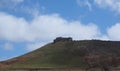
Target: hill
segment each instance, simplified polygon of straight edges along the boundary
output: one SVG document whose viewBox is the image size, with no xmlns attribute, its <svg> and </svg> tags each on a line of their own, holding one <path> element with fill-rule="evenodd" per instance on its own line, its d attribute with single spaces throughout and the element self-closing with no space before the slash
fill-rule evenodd
<svg viewBox="0 0 120 71">
<path fill-rule="evenodd" d="M 120 63 L 120 42 L 118 41 L 110 41 L 92 40 L 88 40 L 74 41 L 70 38 L 56 38 L 54 41 L 54 42 L 48 44 L 36 50 L 31 52 L 15 58 L 5 61 L 1 62 L 0 65 L 0 66 L 6 68 L 4 67 L 11 68 L 79 68 L 84 69 L 96 67 L 103 68 L 105 71 L 105 69 L 109 69 L 111 67 L 119 67 Z"/>
</svg>

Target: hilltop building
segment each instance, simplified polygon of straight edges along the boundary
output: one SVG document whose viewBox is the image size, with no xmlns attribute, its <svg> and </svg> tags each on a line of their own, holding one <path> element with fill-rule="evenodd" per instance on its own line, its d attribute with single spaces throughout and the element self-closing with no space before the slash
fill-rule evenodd
<svg viewBox="0 0 120 71">
<path fill-rule="evenodd" d="M 62 41 L 72 41 L 72 38 L 70 37 L 67 38 L 63 37 L 56 37 L 58 38 L 54 39 L 53 43 L 54 41 L 54 43 Z"/>
</svg>

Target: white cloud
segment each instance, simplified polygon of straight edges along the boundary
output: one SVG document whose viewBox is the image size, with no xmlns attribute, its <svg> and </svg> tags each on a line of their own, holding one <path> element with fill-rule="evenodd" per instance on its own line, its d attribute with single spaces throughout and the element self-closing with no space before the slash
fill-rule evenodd
<svg viewBox="0 0 120 71">
<path fill-rule="evenodd" d="M 14 48 L 12 44 L 10 43 L 6 43 L 2 45 L 0 45 L 0 49 L 1 48 L 5 50 L 13 50 Z"/>
<path fill-rule="evenodd" d="M 33 2 L 29 0 L 27 3 L 29 4 L 21 4 L 19 8 L 16 8 L 16 12 L 20 12 L 28 15 L 30 15 L 28 16 L 33 18 L 37 16 L 41 13 L 43 12 L 41 11 L 45 9 L 42 9 L 42 5 L 41 7 L 40 4 L 38 2 L 34 2 L 33 4 Z"/>
<path fill-rule="evenodd" d="M 90 11 L 92 11 L 92 7 L 91 3 L 87 0 L 85 3 L 89 10 Z"/>
<path fill-rule="evenodd" d="M 6 50 L 13 50 L 13 45 L 9 43 L 5 43 L 3 48 Z"/>
<path fill-rule="evenodd" d="M 100 35 L 100 33 L 97 26 L 94 24 L 90 23 L 87 25 L 85 25 L 78 21 L 68 21 L 64 19 L 57 14 L 47 15 L 40 15 L 33 19 L 32 22 L 29 22 L 27 21 L 23 18 L 18 18 L 14 16 L 4 13 L 0 13 L 0 38 L 3 39 L 9 40 L 12 41 L 26 41 L 30 42 L 43 41 L 49 41 L 55 38 L 55 37 L 62 36 L 70 36 L 74 38 L 75 39 L 91 39 L 96 37 Z"/>
<path fill-rule="evenodd" d="M 43 42 L 39 43 L 41 42 L 37 43 L 39 42 L 35 43 L 29 44 L 26 46 L 26 48 L 27 51 L 31 51 L 39 48 L 45 45 L 46 43 Z"/>
<path fill-rule="evenodd" d="M 105 40 L 110 40 L 110 39 L 107 35 L 103 35 L 103 33 L 101 36 L 96 38 L 96 39 Z"/>
<path fill-rule="evenodd" d="M 77 4 L 81 7 L 85 6 L 90 10 L 88 11 L 92 11 L 92 6 L 90 2 L 88 1 L 90 0 L 76 0 Z"/>
<path fill-rule="evenodd" d="M 18 40 L 26 40 L 30 37 L 28 36 L 29 34 L 27 36 L 27 31 L 29 26 L 27 22 L 25 22 L 27 21 L 22 18 L 18 18 L 14 16 L 6 14 L 7 13 L 0 13 L 0 36 L 2 39 L 11 40 L 15 40 L 13 41 Z"/>
<path fill-rule="evenodd" d="M 0 8 L 13 8 L 17 5 L 23 2 L 25 0 L 0 0 Z"/>
<path fill-rule="evenodd" d="M 28 43 L 26 49 L 30 51 L 38 48 L 42 45 L 48 42 L 50 42 L 57 37 L 61 36 L 66 37 L 73 37 L 73 39 L 78 40 L 89 39 L 93 39 L 112 40 L 120 40 L 120 33 L 119 31 L 120 25 L 119 23 L 107 29 L 107 34 L 101 34 L 99 28 L 93 23 L 89 23 L 86 25 L 82 23 L 81 22 L 76 20 L 77 21 L 69 21 L 63 18 L 58 14 L 44 15 L 40 15 L 36 16 L 33 20 L 29 21 L 28 21 L 23 18 L 19 18 L 12 15 L 6 13 L 0 12 L 0 39 L 5 40 L 11 41 L 14 42 L 24 42 L 24 41 Z M 6 44 L 5 47 L 6 50 L 12 49 L 12 45 Z M 11 47 L 8 47 L 9 46 Z"/>
<path fill-rule="evenodd" d="M 41 38 L 39 39 L 45 38 L 43 39 L 48 39 L 52 38 L 52 39 L 58 36 L 70 36 L 74 38 L 75 39 L 89 39 L 93 38 L 98 35 L 99 35 L 99 33 L 98 29 L 96 25 L 89 23 L 91 24 L 85 25 L 84 25 L 78 21 L 74 21 L 70 22 L 62 18 L 58 15 L 56 14 L 52 14 L 54 15 L 46 15 L 40 16 L 35 19 L 34 19 L 32 23 L 34 24 L 30 25 L 33 27 L 31 28 L 37 28 L 32 31 L 36 32 L 40 32 L 36 35 L 36 37 L 40 37 L 38 36 L 41 35 Z"/>
<path fill-rule="evenodd" d="M 113 27 L 108 28 L 107 33 L 108 31 L 108 35 L 111 40 L 120 40 L 120 23 L 118 23 L 112 26 Z"/>
<path fill-rule="evenodd" d="M 11 0 L 18 3 L 24 2 L 23 1 L 25 0 Z"/>
<path fill-rule="evenodd" d="M 119 13 L 120 13 L 120 0 L 94 0 L 95 4 L 97 4 L 99 7 L 104 8 L 108 8 Z"/>
<path fill-rule="evenodd" d="M 80 7 L 84 5 L 84 2 L 80 0 L 76 0 L 77 3 Z"/>
</svg>

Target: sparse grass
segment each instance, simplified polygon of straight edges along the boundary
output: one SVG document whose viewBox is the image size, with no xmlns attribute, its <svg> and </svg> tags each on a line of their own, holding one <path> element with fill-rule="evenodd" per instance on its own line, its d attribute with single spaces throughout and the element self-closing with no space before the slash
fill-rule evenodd
<svg viewBox="0 0 120 71">
<path fill-rule="evenodd" d="M 120 47 L 120 42 L 101 41 L 94 40 L 96 41 L 90 40 L 84 40 L 82 41 L 66 41 L 62 42 L 52 43 L 46 45 L 41 48 L 29 53 L 19 57 L 16 58 L 14 58 L 19 60 L 19 62 L 16 62 L 11 65 L 10 64 L 10 68 L 80 68 L 84 69 L 88 67 L 88 66 L 84 61 L 84 56 L 90 53 L 102 53 L 100 54 L 105 53 L 112 53 L 120 56 L 120 51 L 119 53 Z"/>
</svg>

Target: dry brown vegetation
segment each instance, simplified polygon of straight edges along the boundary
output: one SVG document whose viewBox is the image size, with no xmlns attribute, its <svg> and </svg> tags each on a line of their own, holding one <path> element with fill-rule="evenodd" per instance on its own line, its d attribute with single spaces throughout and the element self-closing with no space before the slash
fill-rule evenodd
<svg viewBox="0 0 120 71">
<path fill-rule="evenodd" d="M 0 67 L 3 68 L 8 68 L 10 67 L 18 69 L 20 68 L 28 68 L 27 71 L 86 71 L 84 70 L 91 71 L 120 71 L 119 69 L 120 61 L 120 42 L 118 41 L 106 41 L 94 40 L 90 40 L 76 41 L 70 40 L 70 41 L 67 39 L 63 41 L 64 38 L 63 37 L 61 41 L 61 39 L 54 43 L 49 43 L 51 44 L 46 45 L 41 48 L 27 54 L 5 61 L 1 62 Z M 61 69 L 48 69 L 50 68 L 61 68 Z M 41 68 L 39 69 L 41 70 L 33 70 L 37 68 Z M 63 69 L 61 67 L 65 68 L 69 68 L 67 69 Z M 117 67 L 118 65 L 118 70 L 117 70 L 116 66 Z M 29 68 L 33 68 L 34 69 L 32 70 Z M 48 68 L 46 69 L 41 69 L 42 68 Z M 22 70 L 20 71 L 24 71 L 26 70 Z M 16 70 L 18 71 L 20 70 Z M 72 68 L 74 69 L 71 69 Z M 113 69 L 114 68 L 116 69 Z"/>
</svg>

